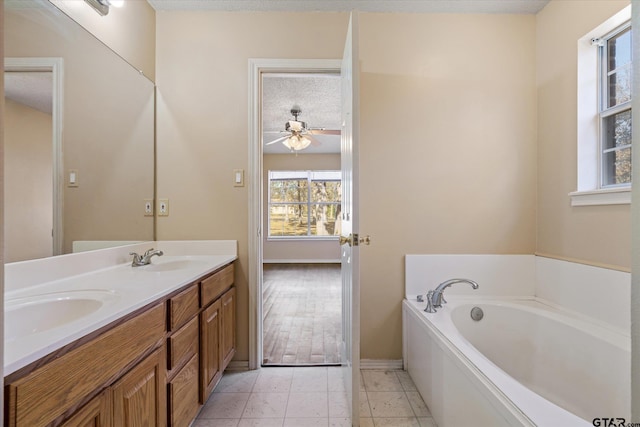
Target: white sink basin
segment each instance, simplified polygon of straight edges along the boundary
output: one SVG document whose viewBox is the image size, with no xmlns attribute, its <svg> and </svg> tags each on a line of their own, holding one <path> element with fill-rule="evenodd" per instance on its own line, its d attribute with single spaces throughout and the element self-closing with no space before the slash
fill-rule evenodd
<svg viewBox="0 0 640 427">
<path fill-rule="evenodd" d="M 106 290 L 87 290 L 83 291 L 71 291 L 43 294 L 20 298 L 10 299 L 5 302 L 5 340 L 12 341 L 18 338 L 55 328 L 82 318 L 97 311 L 106 304 L 117 299 L 117 293 Z"/>
<path fill-rule="evenodd" d="M 206 262 L 201 260 L 193 259 L 177 259 L 173 260 L 159 260 L 155 263 L 140 267 L 134 267 L 141 271 L 156 272 L 163 272 L 189 269 L 201 267 L 205 266 Z"/>
</svg>

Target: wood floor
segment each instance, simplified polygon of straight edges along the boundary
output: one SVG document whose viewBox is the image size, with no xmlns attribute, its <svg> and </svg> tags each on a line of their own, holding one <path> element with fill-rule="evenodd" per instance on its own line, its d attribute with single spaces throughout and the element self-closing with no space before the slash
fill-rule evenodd
<svg viewBox="0 0 640 427">
<path fill-rule="evenodd" d="M 263 264 L 263 365 L 284 365 L 291 366 L 340 364 L 341 320 L 341 280 L 339 264 Z"/>
</svg>

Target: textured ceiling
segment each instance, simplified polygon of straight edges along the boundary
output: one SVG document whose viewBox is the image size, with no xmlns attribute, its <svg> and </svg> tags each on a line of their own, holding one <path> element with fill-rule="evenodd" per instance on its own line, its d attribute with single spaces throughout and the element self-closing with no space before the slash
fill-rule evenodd
<svg viewBox="0 0 640 427">
<path fill-rule="evenodd" d="M 19 103 L 48 114 L 52 114 L 52 93 L 53 89 L 52 82 L 52 72 L 12 72 L 6 71 L 4 75 L 5 93 L 5 97 Z"/>
<path fill-rule="evenodd" d="M 265 144 L 285 135 L 284 131 L 286 122 L 294 119 L 290 111 L 294 105 L 299 106 L 302 111 L 297 120 L 306 122 L 309 128 L 322 128 L 334 130 L 341 128 L 340 78 L 339 74 L 311 74 L 299 73 L 297 74 L 264 74 L 262 85 L 262 112 L 263 140 Z M 304 150 L 304 154 L 321 153 L 340 153 L 340 136 L 326 135 L 318 135 L 314 137 L 320 142 L 319 146 L 311 146 Z M 287 153 L 290 151 L 281 143 L 264 146 L 264 153 Z"/>
<path fill-rule="evenodd" d="M 157 10 L 210 10 L 233 11 L 316 11 L 333 12 L 357 10 L 368 12 L 396 12 L 419 13 L 493 13 L 534 14 L 541 10 L 550 0 L 147 0 Z"/>
</svg>

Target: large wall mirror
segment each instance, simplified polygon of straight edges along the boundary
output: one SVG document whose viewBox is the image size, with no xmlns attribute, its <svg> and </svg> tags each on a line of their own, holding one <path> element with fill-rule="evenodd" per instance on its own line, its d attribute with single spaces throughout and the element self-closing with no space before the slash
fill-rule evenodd
<svg viewBox="0 0 640 427">
<path fill-rule="evenodd" d="M 154 198 L 154 84 L 96 38 L 46 0 L 5 1 L 4 25 L 5 51 L 5 262 L 11 262 L 39 258 L 113 244 L 154 239 L 154 218 L 145 211 L 145 205 Z"/>
</svg>

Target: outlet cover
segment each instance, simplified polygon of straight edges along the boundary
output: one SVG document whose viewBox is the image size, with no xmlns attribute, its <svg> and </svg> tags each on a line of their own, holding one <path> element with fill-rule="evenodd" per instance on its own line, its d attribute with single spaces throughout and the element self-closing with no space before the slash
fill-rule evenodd
<svg viewBox="0 0 640 427">
<path fill-rule="evenodd" d="M 169 199 L 159 199 L 158 202 L 158 216 L 168 216 L 169 214 Z"/>
<path fill-rule="evenodd" d="M 151 199 L 144 199 L 144 216 L 153 216 L 154 212 L 153 205 L 153 200 Z"/>
</svg>

